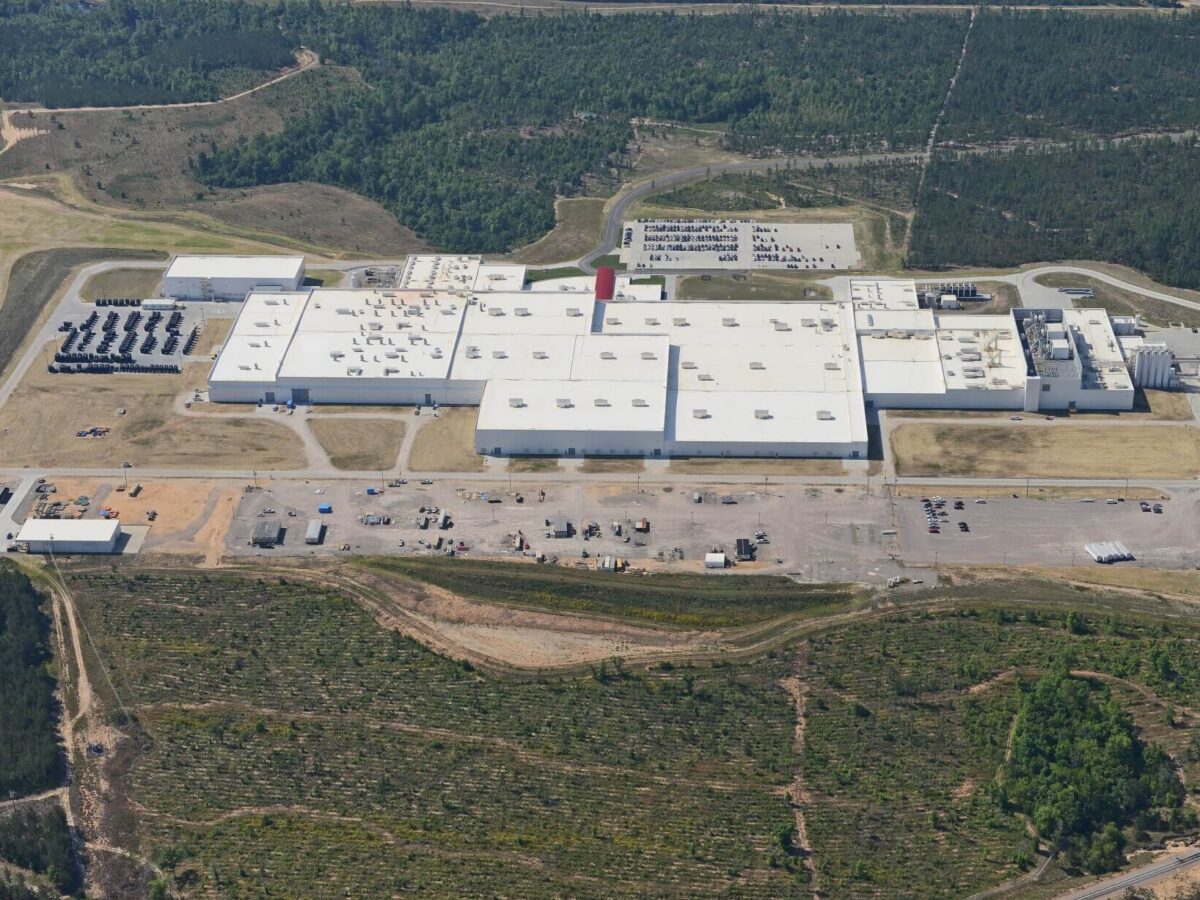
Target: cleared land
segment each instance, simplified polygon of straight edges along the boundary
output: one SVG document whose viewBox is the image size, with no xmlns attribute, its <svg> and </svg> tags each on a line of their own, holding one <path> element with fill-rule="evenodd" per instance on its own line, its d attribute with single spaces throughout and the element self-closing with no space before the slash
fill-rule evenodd
<svg viewBox="0 0 1200 900">
<path fill-rule="evenodd" d="M 1020 294 L 1016 286 L 1005 282 L 975 281 L 979 291 L 992 295 L 992 300 L 980 303 L 976 302 L 965 304 L 962 310 L 943 310 L 938 313 L 944 315 L 967 314 L 1003 314 L 1022 305 Z"/>
<path fill-rule="evenodd" d="M 842 475 L 844 470 L 841 459 L 766 459 L 744 458 L 715 458 L 698 457 L 694 458 L 673 458 L 668 464 L 668 472 L 674 474 L 746 475 L 750 474 L 775 475 Z"/>
<path fill-rule="evenodd" d="M 308 417 L 307 425 L 329 455 L 331 463 L 338 469 L 357 471 L 390 470 L 395 466 L 406 429 L 405 421 L 395 419 L 338 417 Z"/>
<path fill-rule="evenodd" d="M 1129 426 L 1073 425 L 1061 427 L 1039 427 L 920 424 L 904 424 L 892 431 L 891 440 L 898 475 L 926 475 L 1000 477 L 1130 478 L 1194 478 L 1200 471 L 1200 441 L 1194 428 L 1183 426 Z"/>
<path fill-rule="evenodd" d="M 273 423 L 243 419 L 183 417 L 174 412 L 174 400 L 187 389 L 204 383 L 209 363 L 187 363 L 182 375 L 51 375 L 43 365 L 34 365 L 0 412 L 0 456 L 15 466 L 118 467 L 125 460 L 137 466 L 191 469 L 300 468 L 306 463 L 301 444 L 292 432 Z M 112 430 L 108 437 L 80 439 L 75 432 L 94 425 L 108 425 Z M 118 408 L 126 408 L 127 414 L 119 417 Z"/>
<path fill-rule="evenodd" d="M 652 893 L 668 883 L 683 896 L 713 892 L 788 894 L 797 876 L 776 835 L 793 820 L 782 790 L 792 775 L 793 706 L 777 680 L 787 673 L 784 657 L 732 668 L 632 672 L 617 664 L 596 665 L 595 675 L 550 683 L 510 681 L 481 674 L 384 629 L 336 589 L 207 575 L 104 572 L 71 577 L 70 587 L 141 739 L 125 743 L 121 759 L 105 760 L 106 804 L 129 825 L 122 836 L 139 854 L 177 856 L 170 887 L 187 895 L 234 894 L 389 896 L 394 894 L 606 897 Z"/>
<path fill-rule="evenodd" d="M 814 276 L 760 270 L 741 275 L 689 276 L 681 278 L 677 281 L 676 297 L 680 300 L 738 301 L 743 300 L 766 301 L 787 301 L 798 300 L 827 301 L 832 299 L 832 290 L 827 286 L 815 283 Z"/>
<path fill-rule="evenodd" d="M 127 269 L 113 269 L 93 275 L 86 283 L 80 292 L 80 297 L 86 301 L 93 301 L 99 298 L 146 298 L 155 297 L 166 269 L 147 269 L 129 268 Z"/>
<path fill-rule="evenodd" d="M 241 135 L 277 132 L 288 118 L 308 110 L 314 97 L 361 89 L 357 74 L 334 66 L 318 66 L 248 96 L 215 105 L 137 110 L 110 110 L 54 113 L 56 125 L 51 126 L 48 116 L 15 116 L 17 126 L 46 128 L 44 133 L 19 141 L 0 157 L 0 178 L 43 176 L 48 172 L 65 173 L 86 200 L 131 211 L 158 212 L 181 221 L 194 216 L 215 226 L 250 237 L 282 234 L 276 240 L 302 250 L 393 256 L 427 247 L 380 205 L 351 192 L 314 184 L 284 184 L 245 190 L 212 191 L 193 179 L 187 162 L 211 143 L 229 144 Z"/>
<path fill-rule="evenodd" d="M 438 417 L 424 423 L 412 444 L 407 468 L 413 471 L 442 471 L 475 472 L 482 471 L 484 466 L 482 458 L 475 452 L 475 429 L 478 417 L 478 409 L 474 407 L 449 407 L 440 409 Z"/>
<path fill-rule="evenodd" d="M 1089 277 L 1067 273 L 1051 273 L 1036 277 L 1035 282 L 1049 287 L 1090 288 L 1095 292 L 1094 298 L 1076 298 L 1075 306 L 1101 307 L 1112 315 L 1141 315 L 1146 322 L 1157 325 L 1166 325 L 1171 322 L 1179 322 L 1189 327 L 1200 326 L 1200 311 L 1143 296 L 1108 284 Z"/>
<path fill-rule="evenodd" d="M 596 246 L 600 239 L 603 226 L 606 201 L 602 198 L 563 198 L 556 202 L 556 226 L 552 231 L 536 242 L 516 251 L 512 255 L 513 261 L 534 265 L 541 265 L 578 259 Z"/>
</svg>

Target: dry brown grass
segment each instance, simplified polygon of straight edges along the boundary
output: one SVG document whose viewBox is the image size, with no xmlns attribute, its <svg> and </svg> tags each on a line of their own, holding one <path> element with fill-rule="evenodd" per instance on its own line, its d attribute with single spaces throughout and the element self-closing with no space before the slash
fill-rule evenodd
<svg viewBox="0 0 1200 900">
<path fill-rule="evenodd" d="M 1001 477 L 1128 478 L 1193 478 L 1200 472 L 1200 443 L 1195 429 L 1185 426 L 1139 426 L 1067 425 L 1059 427 L 917 424 L 904 424 L 893 430 L 890 443 L 899 475 Z"/>
<path fill-rule="evenodd" d="M 162 268 L 149 269 L 127 268 L 109 270 L 92 276 L 83 287 L 81 295 L 84 300 L 93 301 L 99 298 L 124 298 L 128 297 L 147 298 L 157 296 L 157 291 L 166 270 Z"/>
<path fill-rule="evenodd" d="M 1175 595 L 1192 599 L 1200 596 L 1200 571 L 1168 571 L 1132 566 L 1096 566 L 1085 567 L 1021 567 L 1037 575 L 1089 584 L 1128 588 L 1136 590 Z"/>
<path fill-rule="evenodd" d="M 812 279 L 823 276 L 802 275 L 795 273 L 761 270 L 750 273 L 746 276 L 716 275 L 706 278 L 702 276 L 690 276 L 680 279 L 677 286 L 677 298 L 681 300 L 736 301 L 746 300 L 760 301 L 828 301 L 832 299 L 832 290 L 824 285 L 818 284 Z"/>
<path fill-rule="evenodd" d="M 645 470 L 645 462 L 643 458 L 625 457 L 614 458 L 606 457 L 586 457 L 579 468 L 580 472 L 597 474 L 604 473 L 637 473 Z"/>
<path fill-rule="evenodd" d="M 389 470 L 394 467 L 405 435 L 406 423 L 398 419 L 354 418 L 342 416 L 330 417 L 313 416 L 307 419 L 307 424 L 328 455 L 333 466 L 339 469 L 353 471 Z"/>
<path fill-rule="evenodd" d="M 205 319 L 192 355 L 198 358 L 215 355 L 227 338 L 233 326 L 235 320 L 231 318 L 209 318 Z"/>
<path fill-rule="evenodd" d="M 474 407 L 442 407 L 437 418 L 426 422 L 413 441 L 408 462 L 408 469 L 417 472 L 443 471 L 464 472 L 478 472 L 484 469 L 483 459 L 475 451 L 475 430 L 478 417 L 478 409 Z"/>
<path fill-rule="evenodd" d="M 1110 496 L 1104 487 L 1080 486 L 1076 487 L 1058 486 L 1041 487 L 1032 485 L 1027 489 L 1023 486 L 1003 485 L 955 485 L 951 487 L 940 488 L 935 485 L 901 485 L 893 488 L 896 497 L 922 498 L 937 493 L 953 498 L 1010 498 L 1015 494 L 1022 498 L 1045 500 L 1076 500 L 1084 498 L 1097 498 Z M 1156 489 L 1131 486 L 1127 493 L 1123 487 L 1116 492 L 1130 501 L 1169 499 L 1169 495 Z"/>
<path fill-rule="evenodd" d="M 0 456 L 13 466 L 82 467 L 118 467 L 125 460 L 137 466 L 190 469 L 295 469 L 307 464 L 301 444 L 292 431 L 265 421 L 186 418 L 173 411 L 175 396 L 205 381 L 209 363 L 189 363 L 181 375 L 51 375 L 43 365 L 34 365 L 0 412 Z M 112 430 L 108 437 L 80 439 L 75 432 L 94 425 L 108 425 Z M 128 411 L 124 417 L 116 413 L 122 407 Z"/>
<path fill-rule="evenodd" d="M 734 475 L 760 474 L 765 476 L 774 475 L 841 475 L 845 471 L 841 459 L 775 459 L 694 457 L 696 458 L 672 458 L 668 466 L 668 472 L 672 474 L 723 475 L 727 474 Z"/>
<path fill-rule="evenodd" d="M 572 198 L 558 200 L 556 204 L 556 228 L 534 243 L 516 251 L 511 255 L 515 261 L 528 264 L 541 265 L 575 260 L 594 248 L 601 238 L 606 201 L 601 198 Z"/>
<path fill-rule="evenodd" d="M 506 470 L 515 473 L 533 473 L 562 471 L 558 460 L 552 457 L 530 456 L 516 456 L 508 458 Z"/>
</svg>

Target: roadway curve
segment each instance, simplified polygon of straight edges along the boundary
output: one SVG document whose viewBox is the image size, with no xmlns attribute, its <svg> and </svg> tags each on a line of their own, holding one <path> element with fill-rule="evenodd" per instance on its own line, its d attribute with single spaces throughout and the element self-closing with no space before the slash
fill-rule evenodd
<svg viewBox="0 0 1200 900">
<path fill-rule="evenodd" d="M 851 155 L 821 158 L 773 158 L 699 166 L 678 170 L 636 183 L 628 190 L 619 195 L 607 212 L 604 233 L 600 244 L 576 263 L 585 274 L 595 274 L 595 259 L 615 251 L 619 244 L 622 226 L 629 208 L 635 203 L 650 194 L 671 187 L 677 187 L 721 174 L 738 173 L 767 172 L 790 167 L 794 170 L 828 166 L 842 166 L 902 159 L 921 159 L 923 153 L 915 152 Z"/>
</svg>

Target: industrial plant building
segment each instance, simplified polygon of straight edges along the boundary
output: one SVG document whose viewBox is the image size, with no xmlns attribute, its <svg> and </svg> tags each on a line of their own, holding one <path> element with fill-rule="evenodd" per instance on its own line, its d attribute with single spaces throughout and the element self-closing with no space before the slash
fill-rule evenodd
<svg viewBox="0 0 1200 900">
<path fill-rule="evenodd" d="M 120 523 L 114 519 L 42 519 L 30 518 L 22 526 L 16 538 L 17 543 L 27 545 L 29 553 L 78 554 L 106 554 L 115 553 L 122 534 Z"/>
<path fill-rule="evenodd" d="M 527 283 L 524 266 L 484 263 L 476 257 L 418 256 L 408 259 L 396 290 L 324 289 L 251 293 L 209 376 L 212 401 L 479 406 L 476 449 L 487 455 L 789 456 L 866 457 L 869 408 L 1049 410 L 1132 408 L 1135 388 L 1121 343 L 1103 310 L 1027 310 L 995 315 L 944 312 L 923 307 L 911 280 L 851 280 L 848 297 L 826 302 L 664 302 L 660 289 L 602 269 L 600 275 Z M 1163 378 L 1154 346 L 1139 365 L 1149 380 Z"/>
<path fill-rule="evenodd" d="M 164 296 L 181 300 L 206 301 L 242 301 L 251 291 L 264 292 L 296 291 L 302 287 L 305 277 L 304 257 L 257 256 L 177 256 L 171 262 L 164 276 L 163 291 Z"/>
</svg>

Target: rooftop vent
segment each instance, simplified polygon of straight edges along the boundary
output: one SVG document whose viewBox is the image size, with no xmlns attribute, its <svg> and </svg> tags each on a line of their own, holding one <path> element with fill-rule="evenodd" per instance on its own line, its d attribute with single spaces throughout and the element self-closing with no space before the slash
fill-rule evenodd
<svg viewBox="0 0 1200 900">
<path fill-rule="evenodd" d="M 712 375 L 708 373 L 702 373 L 697 376 L 700 381 L 712 381 L 714 380 Z"/>
<path fill-rule="evenodd" d="M 495 359 L 502 359 L 507 358 L 507 353 L 503 350 L 492 350 L 492 357 Z"/>
<path fill-rule="evenodd" d="M 608 407 L 612 404 L 605 398 L 596 398 L 594 401 L 594 405 L 597 407 Z"/>
<path fill-rule="evenodd" d="M 786 332 L 791 330 L 790 326 L 788 323 L 781 321 L 776 321 L 774 324 L 774 330 L 778 332 Z"/>
<path fill-rule="evenodd" d="M 518 307 L 514 309 L 514 315 L 521 317 L 526 317 L 530 316 L 529 308 Z"/>
<path fill-rule="evenodd" d="M 689 370 L 697 368 L 696 362 L 688 361 L 681 361 L 680 365 L 682 369 L 687 369 Z"/>
<path fill-rule="evenodd" d="M 570 307 L 566 309 L 566 315 L 570 317 L 578 317 L 582 315 L 582 313 L 580 309 L 576 307 Z"/>
<path fill-rule="evenodd" d="M 572 408 L 574 404 L 572 402 L 569 398 L 560 398 L 556 400 L 556 404 L 558 408 Z"/>
<path fill-rule="evenodd" d="M 523 399 L 519 397 L 510 397 L 509 400 L 509 406 L 512 408 L 522 408 L 526 405 Z"/>
<path fill-rule="evenodd" d="M 620 321 L 618 317 L 606 317 L 605 322 L 608 325 L 619 325 Z"/>
<path fill-rule="evenodd" d="M 694 418 L 701 419 L 711 418 L 707 409 L 696 408 L 692 410 Z"/>
<path fill-rule="evenodd" d="M 802 318 L 801 323 L 802 327 L 816 327 L 816 320 L 809 318 Z"/>
<path fill-rule="evenodd" d="M 617 357 L 615 353 L 611 351 L 602 351 L 600 354 L 600 358 L 606 360 L 615 360 Z"/>
<path fill-rule="evenodd" d="M 753 361 L 749 363 L 750 370 L 756 370 L 756 371 L 765 369 L 765 365 L 761 362 Z"/>
<path fill-rule="evenodd" d="M 659 319 L 654 317 L 646 317 L 645 320 L 645 324 L 651 326 L 658 326 L 660 323 Z"/>
<path fill-rule="evenodd" d="M 646 360 L 654 360 L 657 358 L 656 354 L 652 351 L 645 351 L 641 353 L 641 359 Z"/>
<path fill-rule="evenodd" d="M 632 401 L 632 406 L 640 408 L 645 408 L 649 405 L 646 400 L 639 398 L 634 398 Z"/>
<path fill-rule="evenodd" d="M 499 317 L 504 315 L 504 312 L 502 308 L 492 306 L 488 309 L 488 313 L 490 316 Z"/>
<path fill-rule="evenodd" d="M 831 371 L 836 371 L 840 368 L 839 364 L 835 361 L 825 362 L 824 367 L 825 369 Z"/>
<path fill-rule="evenodd" d="M 828 410 L 818 410 L 816 414 L 817 419 L 823 421 L 832 421 L 834 417 L 833 413 Z"/>
<path fill-rule="evenodd" d="M 677 327 L 683 327 L 688 326 L 689 323 L 685 317 L 674 317 L 673 320 L 673 325 Z"/>
<path fill-rule="evenodd" d="M 533 351 L 532 355 L 534 359 L 549 359 L 549 354 L 544 351 Z"/>
<path fill-rule="evenodd" d="M 765 409 L 755 409 L 755 418 L 760 420 L 764 420 L 771 419 L 772 417 L 769 410 Z"/>
<path fill-rule="evenodd" d="M 736 327 L 738 324 L 736 318 L 722 318 L 722 325 L 725 327 Z"/>
</svg>

